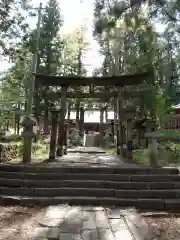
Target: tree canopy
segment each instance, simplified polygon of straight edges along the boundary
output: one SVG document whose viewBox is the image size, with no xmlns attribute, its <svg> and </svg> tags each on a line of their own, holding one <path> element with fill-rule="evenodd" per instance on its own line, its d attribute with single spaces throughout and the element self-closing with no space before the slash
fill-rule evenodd
<svg viewBox="0 0 180 240">
<path fill-rule="evenodd" d="M 99 54 L 103 57 L 102 67 L 94 69 L 94 75 L 117 75 L 127 73 L 142 72 L 147 71 L 152 73 L 151 78 L 146 81 L 145 86 L 152 90 L 148 92 L 142 92 L 140 98 L 140 106 L 141 110 L 144 115 L 156 115 L 160 120 L 165 112 L 160 111 L 163 105 L 167 110 L 171 105 L 179 103 L 180 53 L 180 2 L 177 0 L 155 0 L 157 1 L 132 0 L 128 6 L 127 1 L 113 0 L 94 0 L 94 7 L 93 32 L 94 39 L 98 42 L 100 48 Z M 31 30 L 29 24 L 29 17 L 35 13 L 37 16 L 37 9 L 32 9 L 32 4 L 31 0 L 1 0 L 0 9 L 1 15 L 0 20 L 1 38 L 0 43 L 1 54 L 9 58 L 12 65 L 1 77 L 1 117 L 12 118 L 15 109 L 25 109 L 27 93 L 31 79 L 32 54 L 36 51 L 37 31 L 36 29 Z M 42 10 L 42 16 L 40 28 L 40 37 L 38 53 L 38 57 L 37 72 L 48 74 L 73 75 L 87 75 L 87 70 L 83 60 L 88 50 L 89 43 L 85 37 L 88 26 L 81 26 L 69 35 L 62 35 L 61 31 L 64 23 L 60 5 L 57 0 L 49 0 L 46 5 Z M 54 89 L 47 92 L 47 89 L 40 89 L 41 103 L 40 114 L 45 114 L 47 119 L 46 109 L 52 103 L 47 100 L 44 102 L 42 96 L 50 94 Z M 77 100 L 71 103 L 77 105 Z M 76 88 L 79 92 L 82 88 Z M 55 104 L 59 105 L 58 100 Z"/>
</svg>

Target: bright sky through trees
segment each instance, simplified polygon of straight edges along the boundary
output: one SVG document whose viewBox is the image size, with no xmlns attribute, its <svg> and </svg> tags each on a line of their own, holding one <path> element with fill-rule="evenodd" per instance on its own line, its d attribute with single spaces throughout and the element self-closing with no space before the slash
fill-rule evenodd
<svg viewBox="0 0 180 240">
<path fill-rule="evenodd" d="M 94 40 L 93 39 L 92 34 L 93 22 L 92 24 L 93 18 L 93 11 L 94 5 L 93 0 L 59 0 L 60 2 L 60 7 L 62 15 L 63 15 L 64 23 L 61 34 L 65 35 L 68 34 L 72 33 L 76 28 L 80 28 L 80 26 L 86 26 L 87 30 L 86 37 L 88 41 L 90 44 L 88 48 L 88 50 L 84 59 L 84 64 L 88 71 L 88 73 L 90 76 L 94 68 L 99 67 L 100 67 L 102 62 L 102 58 L 100 56 L 98 51 L 99 47 L 96 41 Z M 40 3 L 41 1 L 45 7 L 47 0 L 32 0 L 33 6 L 34 7 L 38 7 Z M 10 65 L 8 62 L 4 61 L 1 65 L 0 67 L 0 71 L 3 71 L 7 69 Z M 29 24 L 30 24 L 32 28 L 35 28 L 37 20 L 36 18 L 30 18 L 29 20 Z M 158 31 L 161 31 L 165 28 L 161 25 L 157 24 Z"/>
<path fill-rule="evenodd" d="M 90 44 L 84 60 L 84 64 L 88 70 L 89 74 L 91 75 L 92 70 L 96 67 L 102 66 L 101 65 L 101 59 L 98 52 L 98 45 L 95 40 L 93 40 L 92 34 L 92 30 L 93 24 L 92 26 L 93 14 L 93 1 L 91 0 L 58 0 L 60 1 L 60 5 L 62 16 L 63 14 L 64 23 L 61 34 L 65 35 L 68 34 L 72 33 L 75 29 L 85 25 L 87 29 L 86 37 L 88 41 Z M 33 6 L 34 7 L 38 7 L 41 1 L 42 2 L 44 7 L 47 1 L 48 0 L 32 0 Z M 29 20 L 29 24 L 30 24 L 32 28 L 35 28 L 37 20 L 37 18 L 30 18 Z M 5 63 L 0 66 L 0 71 L 3 71 L 9 67 L 9 63 L 7 62 L 3 62 Z"/>
</svg>

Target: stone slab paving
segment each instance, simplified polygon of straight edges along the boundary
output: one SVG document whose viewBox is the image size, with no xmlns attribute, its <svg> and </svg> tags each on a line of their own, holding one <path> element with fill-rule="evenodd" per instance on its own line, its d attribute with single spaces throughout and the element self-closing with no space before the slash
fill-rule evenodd
<svg viewBox="0 0 180 240">
<path fill-rule="evenodd" d="M 70 153 L 79 152 L 84 153 L 82 152 L 86 153 L 88 152 L 89 153 L 106 153 L 107 151 L 108 150 L 98 147 L 73 147 L 75 148 L 71 148 L 67 150 L 69 154 Z"/>
<path fill-rule="evenodd" d="M 149 230 L 135 210 L 133 211 L 127 209 L 125 210 L 118 208 L 91 207 L 71 207 L 67 205 L 61 205 L 57 206 L 51 206 L 47 208 L 45 213 L 41 220 L 38 221 L 38 228 L 31 230 L 28 235 L 30 240 L 96 240 L 146 240 L 145 236 L 150 235 Z M 135 232 L 138 231 L 138 234 Z"/>
<path fill-rule="evenodd" d="M 122 168 L 125 167 L 129 166 L 130 167 L 139 167 L 139 165 L 130 163 L 125 163 L 123 160 L 116 156 L 111 156 L 107 155 L 104 153 L 99 153 L 98 151 L 95 153 L 90 153 L 92 152 L 87 153 L 83 152 L 79 153 L 75 153 L 71 152 L 59 158 L 55 161 L 51 163 L 48 164 L 51 165 L 57 165 L 61 167 L 70 166 L 76 166 L 95 167 L 110 167 L 121 166 Z"/>
</svg>

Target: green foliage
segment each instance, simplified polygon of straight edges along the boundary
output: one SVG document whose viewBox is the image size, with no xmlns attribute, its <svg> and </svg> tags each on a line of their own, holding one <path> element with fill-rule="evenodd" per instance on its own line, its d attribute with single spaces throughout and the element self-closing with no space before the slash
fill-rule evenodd
<svg viewBox="0 0 180 240">
<path fill-rule="evenodd" d="M 166 118 L 170 115 L 171 111 L 169 104 L 169 102 L 167 98 L 164 94 L 157 94 L 156 97 L 156 107 L 155 111 L 156 110 L 155 114 L 158 121 L 161 123 L 166 120 Z"/>
<path fill-rule="evenodd" d="M 21 141 L 12 141 L 11 143 L 7 144 L 3 144 L 6 158 L 2 159 L 5 161 L 5 160 L 10 161 L 16 161 L 20 159 L 22 159 L 23 146 L 23 142 Z M 33 143 L 32 146 L 32 152 L 33 158 L 38 157 L 39 160 L 47 158 L 48 152 L 48 147 L 46 143 L 45 142 L 43 143 Z"/>
<path fill-rule="evenodd" d="M 63 37 L 60 35 L 63 22 L 59 5 L 57 0 L 48 0 L 46 7 L 42 11 L 42 15 L 40 29 L 40 34 L 38 55 L 37 72 L 41 72 L 45 74 L 74 75 L 86 75 L 86 70 L 83 65 L 82 60 L 86 49 L 87 43 L 84 38 L 84 29 L 77 30 L 69 36 Z M 1 110 L 0 115 L 0 127 L 4 127 L 5 123 L 9 120 L 12 122 L 15 115 L 15 109 L 20 109 L 22 115 L 25 108 L 29 90 L 31 87 L 32 53 L 35 53 L 37 42 L 37 30 L 26 29 L 26 35 L 22 30 L 20 36 L 14 39 L 17 43 L 15 47 L 15 54 L 8 53 L 14 65 L 1 77 L 0 90 L 1 94 L 0 103 Z M 49 89 L 41 88 L 39 93 L 40 103 L 40 107 L 38 110 L 38 115 L 43 114 L 47 117 L 47 109 L 51 102 L 46 100 L 43 100 L 44 96 L 48 96 L 54 88 Z M 28 15 L 32 15 L 29 7 L 25 1 L 18 3 L 21 5 L 15 5 L 23 8 L 23 14 Z M 15 1 L 16 0 L 9 0 L 10 8 Z M 9 28 L 15 26 L 9 23 Z M 23 24 L 26 19 L 21 19 Z M 34 104 L 39 100 L 35 99 Z M 59 100 L 55 104 L 59 105 Z M 19 26 L 21 29 L 21 25 L 19 21 Z M 35 11 L 37 16 L 37 10 L 33 10 Z M 10 10 L 6 13 L 9 14 Z M 19 37 L 21 38 L 19 42 Z"/>
<path fill-rule="evenodd" d="M 150 72 L 151 76 L 145 82 L 143 86 L 152 90 L 147 93 L 142 93 L 138 107 L 145 116 L 151 115 L 161 122 L 169 113 L 169 107 L 179 102 L 179 87 L 180 61 L 180 45 L 179 41 L 180 27 L 180 22 L 178 19 L 180 9 L 180 5 L 179 1 L 163 1 L 163 4 L 155 1 L 146 6 L 142 5 L 144 1 L 132 1 L 129 6 L 126 1 L 120 1 L 96 0 L 94 8 L 94 35 L 100 46 L 100 52 L 104 59 L 102 66 L 93 73 L 99 75 L 114 75 L 146 71 Z M 32 9 L 30 10 L 31 1 L 23 0 L 2 0 L 0 8 L 0 22 L 1 36 L 0 40 L 1 52 L 8 56 L 13 63 L 13 67 L 2 76 L 0 87 L 1 95 L 0 104 L 1 108 L 0 119 L 1 126 L 15 115 L 14 110 L 16 108 L 24 110 L 28 91 L 31 83 L 31 75 L 32 55 L 35 51 L 37 34 L 37 30 L 30 30 L 25 16 L 32 15 Z M 63 38 L 61 34 L 61 29 L 63 22 L 59 6 L 57 0 L 49 0 L 46 7 L 42 12 L 42 21 L 41 21 L 37 71 L 48 74 L 75 75 L 86 75 L 86 69 L 83 64 L 83 58 L 87 48 L 87 41 L 85 38 L 86 29 L 84 27 Z M 41 108 L 39 110 L 39 115 L 44 114 L 43 109 L 52 103 L 48 101 L 43 102 L 43 96 L 48 96 L 54 88 L 49 90 L 42 88 L 39 95 Z M 154 25 L 158 22 L 164 24 L 164 31 L 159 32 Z M 82 90 L 78 85 L 74 90 Z M 12 8 L 15 14 L 11 14 Z M 55 104 L 59 106 L 59 100 Z M 76 99 L 72 104 L 77 103 Z M 95 103 L 90 100 L 92 105 Z"/>
<path fill-rule="evenodd" d="M 180 68 L 179 63 L 180 52 L 179 37 L 180 22 L 172 20 L 174 19 L 167 13 L 173 13 L 173 16 L 177 16 L 179 12 L 179 5 L 178 1 L 162 1 L 166 3 L 157 5 L 151 4 L 145 7 L 141 5 L 144 1 L 134 2 L 133 7 L 129 8 L 124 1 L 111 1 L 110 3 L 107 1 L 96 0 L 94 14 L 94 35 L 99 42 L 101 47 L 101 53 L 104 57 L 102 68 L 95 70 L 100 74 L 107 75 L 139 72 L 146 71 L 150 72 L 151 77 L 146 80 L 145 87 L 149 87 L 153 91 L 146 93 L 142 93 L 140 105 L 141 112 L 152 117 L 157 115 L 157 119 L 160 121 L 169 114 L 169 108 L 173 103 L 178 103 L 179 79 Z M 156 30 L 154 23 L 158 21 L 165 23 L 165 31 L 161 33 Z M 156 10 L 160 15 L 155 14 Z"/>
<path fill-rule="evenodd" d="M 139 164 L 146 165 L 150 165 L 150 160 L 149 153 L 150 155 L 149 149 L 137 149 L 139 150 L 135 150 L 133 153 L 133 157 L 134 161 L 138 163 Z"/>
<path fill-rule="evenodd" d="M 179 165 L 180 163 L 180 144 L 176 144 L 171 142 L 168 142 L 164 144 L 159 144 L 158 150 L 158 154 L 156 159 L 154 159 L 154 156 L 151 156 L 150 151 L 149 149 L 138 149 L 133 151 L 133 158 L 134 162 L 139 164 L 142 165 L 149 165 L 170 166 Z M 112 155 L 116 156 L 116 149 L 113 149 L 106 154 L 108 155 Z M 152 163 L 152 160 L 156 160 L 154 161 Z"/>
<path fill-rule="evenodd" d="M 82 26 L 80 29 L 77 29 L 71 34 L 64 37 L 64 47 L 62 51 L 62 66 L 61 70 L 64 75 L 86 75 L 87 72 L 83 64 L 83 60 L 84 54 L 86 51 L 88 44 L 88 43 L 84 36 L 86 32 L 86 28 L 85 30 Z"/>
<path fill-rule="evenodd" d="M 28 25 L 26 21 L 25 14 L 25 13 L 29 8 L 28 0 L 1 0 L 0 5 L 0 53 L 6 56 L 10 56 L 12 60 L 16 54 L 16 49 L 17 51 L 20 44 L 21 39 L 25 34 L 28 28 Z"/>
<path fill-rule="evenodd" d="M 161 166 L 167 166 L 175 164 L 176 165 L 180 164 L 180 145 L 170 142 L 168 142 L 164 144 L 159 144 L 159 146 L 157 158 L 156 161 L 158 158 L 157 164 Z M 152 165 L 150 152 L 149 149 L 138 149 L 133 152 L 133 158 L 136 163 L 143 165 Z"/>
<path fill-rule="evenodd" d="M 166 155 L 170 156 L 170 162 L 173 163 L 179 163 L 180 161 L 180 146 L 179 144 L 175 144 L 175 143 L 170 142 L 168 143 L 167 143 L 163 145 L 160 146 L 160 152 L 164 152 L 164 155 L 168 154 Z"/>
<path fill-rule="evenodd" d="M 61 45 L 61 41 L 62 41 L 58 35 L 60 30 L 60 28 L 62 25 L 61 15 L 60 14 L 58 2 L 55 0 L 49 0 L 44 13 L 42 17 L 42 25 L 40 31 L 39 53 L 40 62 L 39 67 L 39 71 L 42 71 L 43 73 L 50 74 L 56 74 L 58 70 L 60 64 L 61 50 L 62 46 Z"/>
</svg>

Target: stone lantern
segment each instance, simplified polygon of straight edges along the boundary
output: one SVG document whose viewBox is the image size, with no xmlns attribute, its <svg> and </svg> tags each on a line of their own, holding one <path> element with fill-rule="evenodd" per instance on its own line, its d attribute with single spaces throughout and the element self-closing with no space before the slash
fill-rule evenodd
<svg viewBox="0 0 180 240">
<path fill-rule="evenodd" d="M 34 129 L 35 125 L 37 128 L 37 123 L 35 119 L 34 118 L 30 116 L 26 116 L 21 123 L 21 124 L 23 127 L 22 137 L 24 138 L 23 155 L 23 162 L 25 163 L 29 163 L 31 160 L 31 150 L 32 142 L 32 138 L 36 136 L 37 132 L 37 130 L 35 133 Z"/>
</svg>

